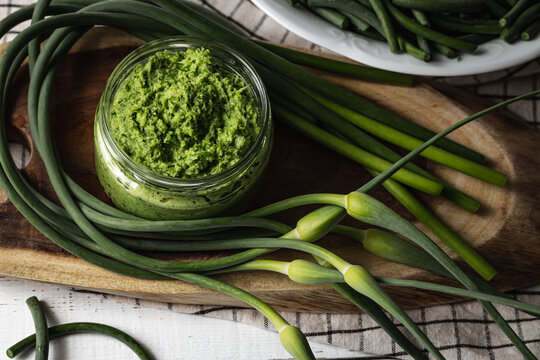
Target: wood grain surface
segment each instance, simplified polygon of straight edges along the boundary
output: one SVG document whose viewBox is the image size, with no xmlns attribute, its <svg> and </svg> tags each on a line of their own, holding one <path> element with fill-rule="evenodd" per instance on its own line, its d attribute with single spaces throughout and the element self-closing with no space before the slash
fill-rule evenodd
<svg viewBox="0 0 540 360">
<path fill-rule="evenodd" d="M 508 184 L 503 190 L 451 170 L 423 161 L 418 162 L 462 190 L 476 197 L 482 204 L 481 210 L 473 216 L 444 200 L 420 195 L 440 217 L 483 254 L 500 271 L 492 283 L 504 291 L 540 282 L 539 204 L 540 160 L 536 151 L 539 135 L 532 127 L 503 113 L 484 117 L 452 134 L 452 138 L 485 154 L 490 165 L 508 175 Z M 43 236 L 20 215 L 4 194 L 0 192 L 0 274 L 56 283 L 129 296 L 170 302 L 200 304 L 242 305 L 238 300 L 184 282 L 142 280 L 118 275 L 91 265 L 63 251 Z M 82 187 L 103 200 L 107 200 L 96 178 L 93 154 L 93 127 L 94 113 L 107 79 L 117 63 L 141 42 L 121 32 L 99 27 L 86 35 L 67 58 L 56 80 L 53 92 L 51 110 L 55 140 L 65 169 Z M 269 168 L 263 187 L 252 208 L 292 196 L 315 192 L 347 193 L 357 188 L 370 178 L 361 166 L 340 156 L 278 123 L 276 124 L 275 143 Z M 321 75 L 433 130 L 440 130 L 472 113 L 474 98 L 446 88 L 463 102 L 457 103 L 423 82 L 418 82 L 410 88 L 374 84 L 326 74 Z M 222 280 L 247 290 L 278 308 L 296 311 L 322 311 L 345 312 L 358 310 L 326 285 L 310 286 L 296 284 L 281 275 L 260 272 L 220 275 Z M 46 173 L 30 139 L 26 113 L 27 69 L 22 68 L 11 87 L 9 135 L 12 141 L 25 143 L 31 151 L 31 160 L 23 171 L 28 180 L 50 199 L 56 200 Z M 345 238 L 329 236 L 319 243 L 350 261 L 364 266 L 377 275 L 446 282 L 439 277 L 417 269 L 384 261 L 364 252 L 359 245 Z M 390 292 L 400 304 L 408 308 L 457 301 L 455 297 L 408 289 L 388 288 Z M 222 256 L 225 252 L 201 253 L 151 254 L 162 259 L 186 261 L 207 259 Z M 313 208 L 303 207 L 280 214 L 275 218 L 291 224 Z M 383 190 L 379 188 L 374 195 L 411 220 L 411 216 Z M 310 257 L 296 252 L 280 250 L 269 257 L 287 260 Z M 360 227 L 364 225 L 346 219 L 348 223 Z"/>
</svg>

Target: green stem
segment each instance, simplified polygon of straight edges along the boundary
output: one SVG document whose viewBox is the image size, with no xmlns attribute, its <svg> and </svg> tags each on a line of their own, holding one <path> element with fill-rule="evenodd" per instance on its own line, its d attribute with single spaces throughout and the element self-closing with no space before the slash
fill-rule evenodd
<svg viewBox="0 0 540 360">
<path fill-rule="evenodd" d="M 426 62 L 428 62 L 432 59 L 431 53 L 417 47 L 409 41 L 402 36 L 398 34 L 398 41 L 400 46 L 403 50 L 417 58 Z"/>
<path fill-rule="evenodd" d="M 534 2 L 534 0 L 519 0 L 516 4 L 512 6 L 510 10 L 499 20 L 501 26 L 506 26 L 511 25 L 514 21 L 522 12 L 526 10 L 528 6 L 532 5 Z"/>
<path fill-rule="evenodd" d="M 371 26 L 366 22 L 357 16 L 342 10 L 338 11 L 348 17 L 353 26 L 357 31 L 364 32 L 371 28 Z M 383 39 L 384 41 L 384 37 L 382 37 Z M 376 33 L 379 35 L 381 34 Z"/>
<path fill-rule="evenodd" d="M 321 194 L 310 194 L 298 196 L 279 201 L 244 214 L 244 216 L 248 216 L 263 217 L 292 208 L 305 205 L 319 204 L 332 205 L 343 207 L 345 203 L 345 195 L 339 194 L 329 194 L 323 193 Z"/>
<path fill-rule="evenodd" d="M 31 22 L 33 24 L 43 19 L 44 18 L 51 1 L 52 0 L 38 0 L 33 10 Z M 30 73 L 32 73 L 33 68 L 36 58 L 39 53 L 40 49 L 40 42 L 38 38 L 36 38 L 29 42 L 28 47 L 29 69 Z"/>
<path fill-rule="evenodd" d="M 540 3 L 536 3 L 524 11 L 520 14 L 512 25 L 503 29 L 501 33 L 500 32 L 500 37 L 504 40 L 511 43 L 512 42 L 519 38 L 522 30 L 526 27 L 537 22 L 540 17 Z"/>
<path fill-rule="evenodd" d="M 418 24 L 415 20 L 410 18 L 404 14 L 388 1 L 384 0 L 389 11 L 401 26 L 408 30 L 425 38 L 445 45 L 458 50 L 470 53 L 473 53 L 477 48 L 476 44 L 472 44 L 444 34 Z"/>
<path fill-rule="evenodd" d="M 390 49 L 394 53 L 399 53 L 400 50 L 392 22 L 392 20 L 388 13 L 387 9 L 381 0 L 369 0 L 371 7 L 374 11 L 378 18 L 381 24 L 385 37 Z"/>
<path fill-rule="evenodd" d="M 419 35 L 416 36 L 417 43 L 420 49 L 421 49 L 427 53 L 431 54 L 431 50 L 430 45 L 428 40 L 424 38 Z"/>
<path fill-rule="evenodd" d="M 184 220 L 168 220 L 124 219 L 107 216 L 96 211 L 84 205 L 81 206 L 82 213 L 93 222 L 113 229 L 128 230 L 132 232 L 141 231 L 155 231 L 162 232 L 185 231 L 187 232 L 195 230 L 226 229 L 236 227 L 251 227 L 271 230 L 281 232 L 285 229 L 282 223 L 273 220 L 256 217 L 226 217 L 206 219 Z"/>
<path fill-rule="evenodd" d="M 454 32 L 459 32 L 469 34 L 481 34 L 496 35 L 500 33 L 502 29 L 497 20 L 478 20 L 460 19 L 456 17 L 434 15 L 431 18 L 432 24 L 438 28 Z"/>
<path fill-rule="evenodd" d="M 349 19 L 344 15 L 334 10 L 326 8 L 320 7 L 311 7 L 310 9 L 318 15 L 326 20 L 335 26 L 342 29 L 346 29 L 349 27 L 350 23 Z"/>
<path fill-rule="evenodd" d="M 283 57 L 297 64 L 307 66 L 316 69 L 327 71 L 332 73 L 344 75 L 358 79 L 381 83 L 404 86 L 411 86 L 414 78 L 410 75 L 392 72 L 373 68 L 369 68 L 364 66 L 318 56 L 265 42 L 256 42 L 260 45 L 270 50 L 274 53 Z"/>
<path fill-rule="evenodd" d="M 420 289 L 439 292 L 454 295 L 472 298 L 479 300 L 487 301 L 507 306 L 524 311 L 526 311 L 537 316 L 540 316 L 540 307 L 533 305 L 524 303 L 504 296 L 496 296 L 477 291 L 473 291 L 454 287 L 437 284 L 414 280 L 399 279 L 384 277 L 374 277 L 380 284 L 404 287 L 412 287 Z"/>
<path fill-rule="evenodd" d="M 48 330 L 47 323 L 45 316 L 38 300 L 34 295 L 26 300 L 26 303 L 32 315 L 34 322 L 36 333 L 35 338 L 36 345 L 36 349 L 35 360 L 47 360 L 49 352 L 49 334 Z"/>
<path fill-rule="evenodd" d="M 363 193 L 355 192 L 348 195 L 348 205 L 347 209 L 348 213 L 358 220 L 390 230 L 397 232 L 419 245 L 439 262 L 444 268 L 450 272 L 455 279 L 459 281 L 469 289 L 474 290 L 478 290 L 479 288 L 475 281 L 465 273 L 430 239 L 418 229 L 383 204 Z M 530 351 L 521 340 L 509 326 L 492 304 L 488 302 L 481 301 L 482 306 L 525 357 L 529 359 L 535 359 Z"/>
<path fill-rule="evenodd" d="M 416 360 L 427 359 L 427 356 L 406 338 L 403 334 L 378 306 L 377 303 L 372 300 L 368 297 L 356 292 L 353 288 L 346 284 L 332 283 L 331 286 L 340 294 L 369 316 L 405 351 Z"/>
<path fill-rule="evenodd" d="M 393 128 L 380 123 L 366 116 L 346 108 L 308 89 L 302 88 L 306 93 L 331 110 L 360 128 L 376 136 L 408 150 L 412 150 L 422 145 L 422 141 Z M 506 181 L 506 175 L 486 167 L 433 146 L 425 149 L 420 155 L 431 160 L 489 183 L 499 186 L 503 186 Z"/>
<path fill-rule="evenodd" d="M 381 230 L 375 229 L 361 230 L 351 227 L 343 226 L 339 228 L 339 233 L 349 237 L 361 243 L 366 251 L 387 260 L 430 271 L 449 278 L 453 280 L 453 276 L 432 257 L 426 252 L 417 246 L 396 236 Z M 470 277 L 480 291 L 497 296 L 510 298 L 509 296 L 499 291 L 487 283 L 473 277 Z"/>
<path fill-rule="evenodd" d="M 531 24 L 524 29 L 521 34 L 521 39 L 525 41 L 528 41 L 535 38 L 540 32 L 540 21 Z"/>
<path fill-rule="evenodd" d="M 437 43 L 435 43 L 435 46 L 438 51 L 447 57 L 453 59 L 454 57 L 455 59 L 457 55 L 454 50 L 444 45 Z"/>
<path fill-rule="evenodd" d="M 276 104 L 272 107 L 274 112 L 279 119 L 284 121 L 289 125 L 311 138 L 337 152 L 352 159 L 357 162 L 367 167 L 381 171 L 389 167 L 391 163 L 359 148 L 329 133 L 293 114 L 289 112 L 280 106 Z M 420 176 L 405 169 L 401 169 L 393 175 L 395 179 L 421 191 L 434 195 L 438 195 L 442 190 L 443 186 L 438 183 Z"/>
<path fill-rule="evenodd" d="M 330 8 L 349 13 L 359 18 L 367 23 L 372 27 L 378 31 L 381 35 L 385 36 L 386 35 L 382 25 L 379 19 L 375 13 L 369 8 L 353 0 L 307 0 L 309 7 L 314 7 L 318 6 Z"/>
<path fill-rule="evenodd" d="M 473 269 L 485 279 L 489 281 L 497 272 L 477 251 L 464 241 L 434 214 L 420 201 L 415 197 L 405 188 L 390 178 L 382 184 L 398 201 L 428 228 L 446 244 Z M 377 172 L 369 170 L 372 175 L 377 176 Z"/>
<path fill-rule="evenodd" d="M 333 116 L 338 116 L 315 100 L 310 98 L 314 103 L 306 102 L 306 106 L 309 105 L 308 109 L 315 109 L 316 113 L 321 116 L 319 119 L 323 119 L 323 123 L 333 130 L 341 135 L 342 139 L 347 138 L 356 144 L 381 157 L 392 162 L 398 161 L 401 157 L 400 155 L 368 136 L 351 138 L 352 130 L 344 126 L 336 126 L 334 122 L 326 121 Z M 440 183 L 444 186 L 441 195 L 466 210 L 473 213 L 477 211 L 480 206 L 479 202 L 470 196 L 454 188 L 448 184 L 442 181 L 420 167 L 412 163 L 408 163 L 404 168 L 435 181 Z M 276 103 L 306 120 L 315 123 L 315 121 L 311 115 L 306 116 L 304 109 L 299 111 L 297 106 L 284 99 L 280 96 L 272 93 L 272 98 Z M 305 91 L 307 89 L 301 88 Z"/>
<path fill-rule="evenodd" d="M 400 7 L 432 12 L 478 12 L 483 10 L 483 2 L 480 0 L 392 0 L 393 4 Z"/>
<path fill-rule="evenodd" d="M 442 138 L 464 125 L 490 112 L 520 100 L 540 94 L 540 90 L 536 90 L 513 98 L 487 108 L 464 119 L 456 123 L 437 134 L 417 148 L 410 152 L 392 165 L 392 167 L 386 170 L 366 184 L 362 187 L 365 191 L 369 191 L 383 182 L 388 178 L 396 171 L 412 160 L 415 157 L 430 146 L 437 142 L 441 138 Z"/>
<path fill-rule="evenodd" d="M 356 265 L 351 265 L 343 271 L 341 271 L 347 284 L 357 291 L 373 300 L 391 314 L 399 321 L 419 340 L 435 359 L 445 360 L 440 352 L 422 332 L 414 322 L 410 318 L 386 293 L 378 284 L 368 271 L 361 267 Z"/>
<path fill-rule="evenodd" d="M 269 271 L 278 273 L 288 276 L 293 281 L 305 284 L 307 283 L 316 284 L 343 284 L 345 281 L 343 274 L 336 270 L 329 268 L 304 260 L 295 260 L 291 262 L 271 260 L 253 260 L 240 265 L 207 273 L 213 275 L 241 271 Z M 402 287 L 411 287 L 474 299 L 488 301 L 507 306 L 520 310 L 529 312 L 535 316 L 540 316 L 540 306 L 524 303 L 503 295 L 496 295 L 449 286 L 422 281 L 406 279 L 401 279 L 375 276 L 374 278 L 380 285 L 388 285 Z M 302 273 L 306 276 L 299 276 L 295 273 Z"/>
<path fill-rule="evenodd" d="M 149 360 L 153 359 L 149 353 L 134 339 L 126 333 L 113 327 L 101 324 L 84 322 L 77 322 L 58 325 L 48 328 L 50 339 L 78 333 L 96 333 L 109 336 L 121 341 L 125 344 L 142 360 Z M 6 353 L 9 358 L 13 358 L 28 349 L 36 347 L 36 333 L 23 339 L 10 347 L 6 352 Z"/>
<path fill-rule="evenodd" d="M 425 13 L 419 10 L 414 9 L 411 11 L 414 17 L 420 24 L 421 25 L 426 27 L 430 27 L 431 25 L 428 18 L 425 14 Z"/>
</svg>

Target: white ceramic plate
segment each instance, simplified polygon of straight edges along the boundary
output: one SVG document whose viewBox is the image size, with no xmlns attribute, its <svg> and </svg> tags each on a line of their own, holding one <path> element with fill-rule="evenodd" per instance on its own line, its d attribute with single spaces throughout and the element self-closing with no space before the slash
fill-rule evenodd
<svg viewBox="0 0 540 360">
<path fill-rule="evenodd" d="M 500 39 L 493 40 L 480 46 L 475 54 L 460 54 L 461 60 L 447 58 L 439 54 L 427 63 L 406 54 L 393 54 L 384 42 L 375 41 L 347 31 L 343 31 L 335 27 L 308 11 L 300 7 L 291 7 L 286 0 L 252 0 L 252 2 L 274 20 L 292 32 L 310 41 L 349 58 L 373 67 L 410 74 L 432 76 L 449 76 L 470 75 L 500 70 L 529 61 L 540 56 L 540 36 L 531 41 L 520 41 L 512 45 L 508 44 Z"/>
</svg>

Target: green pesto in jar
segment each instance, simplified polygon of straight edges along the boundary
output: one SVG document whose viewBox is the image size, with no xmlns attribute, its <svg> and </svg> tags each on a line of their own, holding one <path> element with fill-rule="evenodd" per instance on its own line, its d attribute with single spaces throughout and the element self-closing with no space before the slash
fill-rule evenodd
<svg viewBox="0 0 540 360">
<path fill-rule="evenodd" d="M 254 143 L 259 132 L 259 123 L 257 107 L 246 84 L 240 76 L 215 64 L 209 50 L 202 48 L 190 48 L 183 52 L 162 51 L 150 56 L 147 61 L 136 65 L 117 90 L 111 107 L 110 130 L 118 145 L 132 160 L 159 175 L 186 179 L 199 178 L 220 173 L 238 162 L 247 152 Z"/>
</svg>

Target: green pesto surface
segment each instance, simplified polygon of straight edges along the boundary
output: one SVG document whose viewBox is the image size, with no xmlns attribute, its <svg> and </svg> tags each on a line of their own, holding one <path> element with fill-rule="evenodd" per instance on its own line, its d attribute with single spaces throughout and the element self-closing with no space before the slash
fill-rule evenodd
<svg viewBox="0 0 540 360">
<path fill-rule="evenodd" d="M 113 100 L 109 129 L 124 152 L 133 160 L 160 175 L 181 178 L 199 178 L 219 173 L 237 163 L 254 143 L 259 131 L 257 107 L 246 84 L 239 76 L 217 64 L 208 49 L 195 48 L 182 52 L 171 52 L 166 50 L 153 55 L 144 63 L 137 64 L 118 89 Z"/>
</svg>

